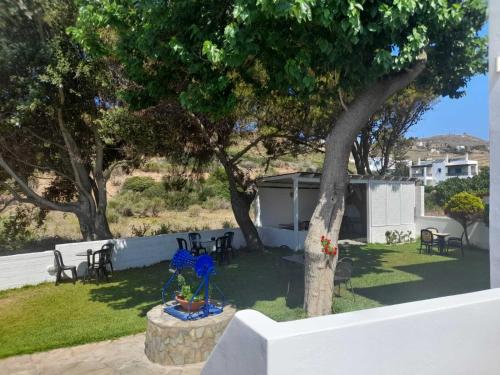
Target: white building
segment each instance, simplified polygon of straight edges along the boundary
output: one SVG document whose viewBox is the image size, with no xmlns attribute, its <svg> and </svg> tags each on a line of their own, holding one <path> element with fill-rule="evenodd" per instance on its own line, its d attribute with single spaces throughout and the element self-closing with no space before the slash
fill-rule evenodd
<svg viewBox="0 0 500 375">
<path fill-rule="evenodd" d="M 474 160 L 470 160 L 467 153 L 463 159 L 449 159 L 447 154 L 445 159 L 435 160 L 425 160 L 423 161 L 419 158 L 416 164 L 412 164 L 410 170 L 410 177 L 418 179 L 425 185 L 435 185 L 440 182 L 452 178 L 470 178 L 477 175 L 479 173 L 478 162 Z"/>
<path fill-rule="evenodd" d="M 380 177 L 375 177 L 351 175 L 346 198 L 346 207 L 340 235 L 342 239 L 359 240 L 369 242 L 386 242 L 385 232 L 396 230 L 406 232 L 411 231 L 411 236 L 415 238 L 416 228 L 415 217 L 422 215 L 423 193 L 423 186 L 416 186 L 416 181 L 408 178 Z M 258 182 L 258 194 L 256 200 L 256 217 L 255 222 L 264 243 L 268 246 L 287 246 L 293 249 L 303 249 L 308 230 L 309 221 L 318 202 L 319 187 L 321 175 L 316 173 L 302 173 L 301 172 L 260 178 Z"/>
</svg>

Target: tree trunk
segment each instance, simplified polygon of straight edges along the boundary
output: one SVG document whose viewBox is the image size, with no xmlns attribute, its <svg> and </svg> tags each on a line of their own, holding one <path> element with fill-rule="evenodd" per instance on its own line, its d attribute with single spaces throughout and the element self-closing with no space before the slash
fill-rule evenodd
<svg viewBox="0 0 500 375">
<path fill-rule="evenodd" d="M 467 246 L 470 246 L 470 243 L 468 231 L 468 223 L 464 222 L 466 223 L 462 223 L 462 224 L 464 231 L 465 238 Z"/>
<path fill-rule="evenodd" d="M 308 233 L 305 244 L 305 286 L 304 307 L 308 316 L 317 316 L 331 313 L 333 300 L 333 278 L 338 256 L 327 255 L 322 252 L 321 237 L 325 236 L 332 244 L 337 245 L 343 213 L 344 213 L 345 195 L 348 180 L 347 169 L 350 142 L 343 142 L 335 128 L 328 137 L 323 172 L 321 180 L 319 200 L 311 219 Z"/>
<path fill-rule="evenodd" d="M 219 151 L 217 155 L 227 175 L 231 201 L 232 210 L 238 225 L 245 239 L 246 244 L 249 249 L 259 251 L 263 249 L 263 245 L 257 230 L 253 222 L 250 217 L 250 212 L 251 204 L 255 197 L 255 189 L 249 191 L 248 183 L 242 183 L 243 178 L 238 175 L 238 170 L 236 165 L 230 162 L 227 153 L 224 151 Z M 244 186 L 247 191 L 239 191 L 238 186 L 242 190 Z"/>
<path fill-rule="evenodd" d="M 253 222 L 250 217 L 250 210 L 253 199 L 245 193 L 236 190 L 230 187 L 231 201 L 232 208 L 235 218 L 244 237 L 248 248 L 254 250 L 261 250 L 264 248 L 257 230 Z"/>
<path fill-rule="evenodd" d="M 311 219 L 309 230 L 305 244 L 305 284 L 304 307 L 308 316 L 317 316 L 331 313 L 333 300 L 333 279 L 338 255 L 327 255 L 322 252 L 321 237 L 324 236 L 331 240 L 332 244 L 337 246 L 341 223 L 345 207 L 345 194 L 348 181 L 347 172 L 349 153 L 356 137 L 366 124 L 368 120 L 391 95 L 405 87 L 419 75 L 425 69 L 426 57 L 423 53 L 418 59 L 414 67 L 379 80 L 360 94 L 356 98 L 342 114 L 330 132 L 326 141 L 325 158 L 319 193 L 319 200 Z"/>
<path fill-rule="evenodd" d="M 88 210 L 80 210 L 76 215 L 78 220 L 81 233 L 84 241 L 91 241 L 107 239 L 113 238 L 105 215 L 98 215 L 93 218 Z"/>
</svg>

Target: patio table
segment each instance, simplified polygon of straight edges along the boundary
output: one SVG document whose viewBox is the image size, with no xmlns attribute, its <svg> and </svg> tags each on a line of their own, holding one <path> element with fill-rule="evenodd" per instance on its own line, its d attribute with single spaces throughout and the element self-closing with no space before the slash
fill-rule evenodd
<svg viewBox="0 0 500 375">
<path fill-rule="evenodd" d="M 445 239 L 451 234 L 447 233 L 435 232 L 432 234 L 435 235 L 437 238 L 438 236 L 438 241 L 439 253 L 442 255 L 444 253 L 445 243 Z"/>
<path fill-rule="evenodd" d="M 216 249 L 215 245 L 216 241 L 214 237 L 213 239 L 209 240 L 200 241 L 200 243 L 207 251 L 208 252 L 215 252 L 216 250 Z"/>
<path fill-rule="evenodd" d="M 95 251 L 91 249 L 88 249 L 92 251 L 90 252 L 84 251 L 76 253 L 75 255 L 84 257 L 83 256 L 87 257 L 87 266 L 85 271 L 84 280 L 90 278 L 89 269 L 91 262 L 91 257 Z"/>
</svg>

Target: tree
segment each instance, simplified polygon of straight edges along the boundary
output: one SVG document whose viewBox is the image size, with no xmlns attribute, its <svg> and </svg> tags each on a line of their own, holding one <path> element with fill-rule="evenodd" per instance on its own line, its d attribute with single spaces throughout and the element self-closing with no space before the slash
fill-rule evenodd
<svg viewBox="0 0 500 375">
<path fill-rule="evenodd" d="M 440 182 L 436 185 L 427 187 L 426 188 L 430 194 L 431 199 L 433 199 L 435 203 L 443 208 L 450 198 L 458 193 L 465 192 L 478 196 L 485 196 L 489 195 L 489 185 L 490 181 L 489 174 L 489 168 L 483 167 L 479 173 L 479 174 L 470 178 L 451 178 Z"/>
<path fill-rule="evenodd" d="M 333 276 L 338 256 L 323 253 L 320 239 L 323 235 L 336 245 L 344 211 L 349 153 L 357 135 L 386 100 L 413 82 L 417 88 L 431 89 L 433 95 L 459 97 L 471 76 L 485 71 L 485 41 L 477 35 L 485 20 L 485 5 L 482 0 L 368 1 L 363 2 L 354 0 L 323 2 L 311 0 L 255 1 L 180 1 L 148 2 L 124 1 L 118 6 L 105 2 L 89 1 L 81 11 L 75 36 L 95 52 L 107 52 L 111 47 L 136 82 L 146 88 L 149 96 L 142 95 L 143 100 L 162 94 L 176 96 L 191 113 L 203 114 L 213 123 L 233 112 L 236 103 L 235 86 L 241 81 L 253 86 L 263 98 L 271 95 L 292 96 L 305 101 L 320 90 L 327 94 L 326 104 L 335 97 L 342 106 L 342 112 L 332 111 L 325 143 L 325 156 L 318 204 L 311 219 L 305 246 L 305 309 L 310 316 L 330 313 L 333 294 Z M 105 44 L 103 34 L 112 29 L 111 43 Z"/>
<path fill-rule="evenodd" d="M 404 158 L 411 142 L 404 138 L 410 128 L 418 123 L 424 113 L 431 108 L 434 97 L 430 91 L 425 92 L 419 91 L 413 87 L 409 87 L 397 93 L 387 100 L 382 106 L 370 119 L 358 136 L 353 145 L 351 152 L 355 161 L 357 173 L 370 175 L 374 173 L 384 176 L 393 165 L 400 163 Z M 381 159 L 381 167 L 374 171 L 370 170 L 369 157 Z"/>
<path fill-rule="evenodd" d="M 249 248 L 262 249 L 263 245 L 250 216 L 250 207 L 256 195 L 255 173 L 242 166 L 241 160 L 252 150 L 260 146 L 266 149 L 265 164 L 285 154 L 297 154 L 318 146 L 320 138 L 305 138 L 298 121 L 311 117 L 320 118 L 322 114 L 311 111 L 312 105 L 299 102 L 292 97 L 259 96 L 258 89 L 241 78 L 228 76 L 217 69 L 213 64 L 210 47 L 205 41 L 205 36 L 223 33 L 226 17 L 225 4 L 216 2 L 197 2 L 198 5 L 176 2 L 169 4 L 144 4 L 137 9 L 135 2 L 129 1 L 120 9 L 109 4 L 89 2 L 80 14 L 78 27 L 71 29 L 75 38 L 86 45 L 90 54 L 97 57 L 108 56 L 122 63 L 128 79 L 136 83 L 123 97 L 132 107 L 151 113 L 166 103 L 175 108 L 176 115 L 186 119 L 181 122 L 190 126 L 178 126 L 174 133 L 185 143 L 194 144 L 204 151 L 203 159 L 214 158 L 221 164 L 227 176 L 233 213 Z M 236 152 L 231 150 L 237 138 L 250 133 L 253 137 L 244 148 Z M 253 75 L 265 80 L 265 71 L 254 66 Z M 216 13 L 222 17 L 216 22 L 208 22 Z M 249 124 L 253 124 L 252 130 L 248 130 Z M 105 14 L 103 19 L 97 14 Z"/>
<path fill-rule="evenodd" d="M 445 211 L 446 215 L 460 223 L 463 228 L 467 245 L 470 245 L 468 231 L 468 227 L 474 222 L 483 218 L 485 207 L 481 199 L 476 196 L 466 192 L 462 192 L 452 196 L 445 205 Z"/>
<path fill-rule="evenodd" d="M 22 2 L 12 0 L 3 5 L 0 14 L 0 189 L 11 197 L 3 204 L 3 209 L 16 202 L 34 205 L 42 209 L 42 213 L 51 210 L 73 213 L 77 216 L 82 235 L 85 240 L 111 238 L 111 234 L 106 216 L 107 199 L 106 184 L 114 168 L 133 158 L 123 140 L 103 131 L 103 124 L 126 116 L 126 112 L 116 108 L 115 86 L 107 68 L 102 61 L 87 61 L 80 47 L 69 39 L 64 29 L 75 21 L 77 9 L 71 0 L 37 0 Z"/>
</svg>

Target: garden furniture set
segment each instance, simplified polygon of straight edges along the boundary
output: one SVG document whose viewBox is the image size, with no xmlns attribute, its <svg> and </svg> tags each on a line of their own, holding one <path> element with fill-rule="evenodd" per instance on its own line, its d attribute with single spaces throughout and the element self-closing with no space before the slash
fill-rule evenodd
<svg viewBox="0 0 500 375">
<path fill-rule="evenodd" d="M 83 277 L 84 282 L 94 278 L 98 283 L 103 279 L 109 280 L 109 274 L 113 272 L 112 255 L 114 248 L 114 243 L 107 243 L 102 246 L 100 250 L 93 251 L 92 249 L 86 250 L 88 251 L 76 253 L 76 256 L 82 256 L 87 258 L 87 268 Z M 60 251 L 54 249 L 54 263 L 56 271 L 56 285 L 62 280 L 64 271 L 71 271 L 73 284 L 77 279 L 77 273 L 76 266 L 70 265 L 65 265 Z"/>
<path fill-rule="evenodd" d="M 421 230 L 421 242 L 419 251 L 425 250 L 426 253 L 431 254 L 434 247 L 438 249 L 440 254 L 448 253 L 450 248 L 455 249 L 459 249 L 461 252 L 463 258 L 464 256 L 464 250 L 463 241 L 465 232 L 464 234 L 463 232 L 461 237 L 450 237 L 450 233 L 442 233 L 438 231 L 438 229 L 430 227 Z"/>
<path fill-rule="evenodd" d="M 236 254 L 233 245 L 234 232 L 229 231 L 224 233 L 224 235 L 219 237 L 213 237 L 209 240 L 202 240 L 201 235 L 196 232 L 188 233 L 189 247 L 187 241 L 183 238 L 177 238 L 178 248 L 190 251 L 192 255 L 197 256 L 201 254 L 208 254 L 215 257 L 218 260 L 219 264 L 230 262 L 230 255 L 234 257 Z"/>
</svg>

